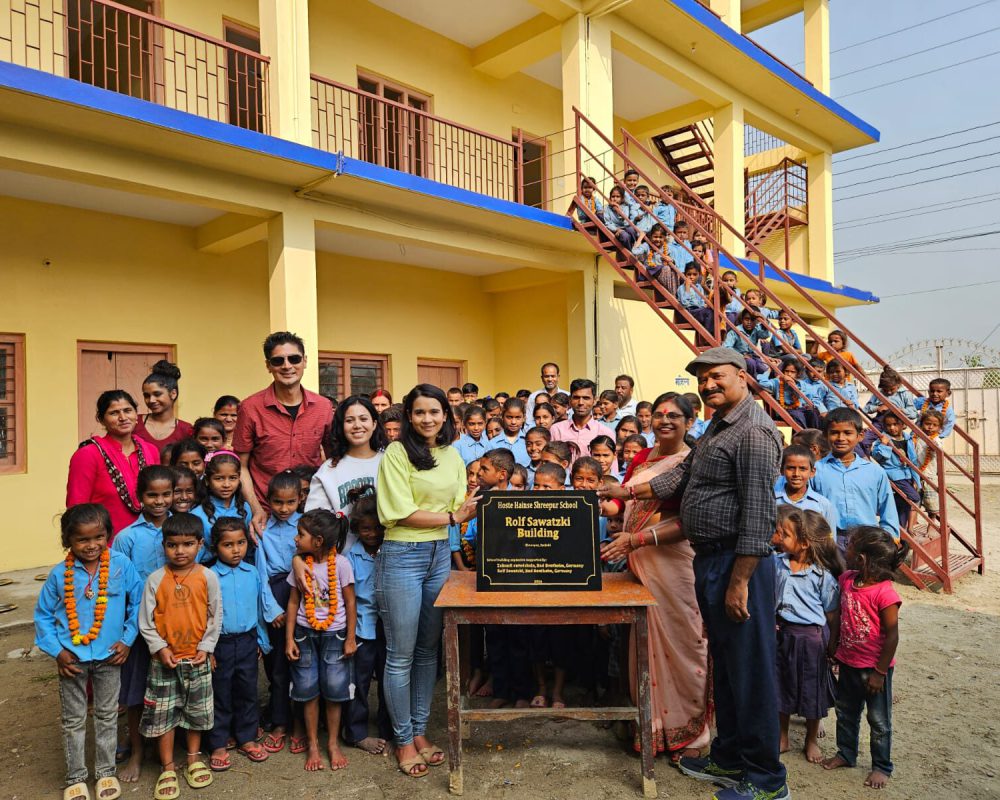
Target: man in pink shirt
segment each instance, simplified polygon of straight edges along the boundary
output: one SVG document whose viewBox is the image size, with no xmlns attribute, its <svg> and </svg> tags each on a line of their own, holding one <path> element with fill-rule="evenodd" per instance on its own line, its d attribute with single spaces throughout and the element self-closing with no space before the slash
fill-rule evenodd
<svg viewBox="0 0 1000 800">
<path fill-rule="evenodd" d="M 574 462 L 577 457 L 589 455 L 590 443 L 598 436 L 606 435 L 615 440 L 615 431 L 605 424 L 594 419 L 592 413 L 596 395 L 596 384 L 589 379 L 577 378 L 572 381 L 570 387 L 570 404 L 573 412 L 569 419 L 554 424 L 550 429 L 552 441 L 562 441 L 574 444 L 577 450 L 573 457 Z"/>
<path fill-rule="evenodd" d="M 295 334 L 285 331 L 270 333 L 263 345 L 266 367 L 273 379 L 272 385 L 242 401 L 233 437 L 233 449 L 240 457 L 243 467 L 241 478 L 244 492 L 252 508 L 254 528 L 258 534 L 267 523 L 267 488 L 272 476 L 284 470 L 302 464 L 320 467 L 324 458 L 323 448 L 332 425 L 333 409 L 331 400 L 303 388 L 301 382 L 306 365 L 303 340 Z"/>
</svg>

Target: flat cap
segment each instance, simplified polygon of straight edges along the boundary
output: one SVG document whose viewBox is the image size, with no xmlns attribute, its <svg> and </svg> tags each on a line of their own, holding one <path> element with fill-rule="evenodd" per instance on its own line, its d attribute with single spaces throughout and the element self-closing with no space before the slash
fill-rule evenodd
<svg viewBox="0 0 1000 800">
<path fill-rule="evenodd" d="M 687 372 L 696 376 L 698 368 L 704 366 L 712 366 L 731 365 L 741 370 L 745 370 L 747 366 L 745 357 L 732 348 L 724 347 L 715 347 L 706 350 L 686 365 Z"/>
</svg>

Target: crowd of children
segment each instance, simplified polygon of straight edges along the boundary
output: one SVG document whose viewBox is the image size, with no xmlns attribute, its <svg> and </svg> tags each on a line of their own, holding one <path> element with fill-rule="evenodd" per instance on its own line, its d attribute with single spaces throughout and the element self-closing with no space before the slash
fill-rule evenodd
<svg viewBox="0 0 1000 800">
<path fill-rule="evenodd" d="M 106 508 L 92 503 L 73 506 L 61 518 L 66 560 L 53 568 L 39 598 L 35 617 L 38 645 L 58 663 L 69 798 L 89 797 L 84 742 L 88 696 L 94 705 L 96 797 L 111 800 L 120 796 L 116 761 L 123 781 L 137 781 L 147 739 L 157 739 L 161 768 L 155 798 L 177 798 L 182 780 L 195 790 L 211 785 L 214 773 L 232 768 L 231 751 L 257 763 L 286 748 L 305 755 L 306 770 L 324 769 L 319 740 L 321 704 L 325 709 L 328 763 L 335 771 L 348 765 L 338 739 L 371 753 L 385 753 L 391 727 L 382 701 L 370 735 L 369 688 L 385 667 L 385 637 L 375 601 L 375 563 L 383 534 L 371 486 L 351 492 L 349 516 L 320 509 L 302 513 L 314 469 L 303 467 L 277 473 L 268 485 L 269 522 L 257 537 L 241 484 L 241 463 L 227 443 L 239 402 L 228 395 L 217 402 L 216 417 L 196 420 L 189 437 L 173 443 L 163 453 L 164 465 L 145 466 L 138 477 L 139 518 L 114 536 Z M 872 769 L 865 783 L 881 787 L 891 773 L 889 715 L 899 601 L 889 580 L 907 552 L 898 535 L 918 508 L 935 513 L 931 449 L 904 429 L 903 419 L 916 419 L 930 439 L 948 436 L 955 422 L 947 380 L 934 380 L 927 397 L 914 398 L 887 367 L 879 384 L 888 406 L 873 400 L 859 409 L 857 392 L 838 361 L 812 363 L 827 374 L 830 386 L 798 376 L 796 362 L 784 362 L 779 378 L 757 377 L 760 390 L 785 395 L 791 385 L 810 405 L 783 456 L 774 498 L 780 512 L 774 543 L 781 566 L 776 590 L 782 742 L 786 745 L 789 716 L 806 717 L 806 758 L 832 768 L 856 764 L 860 715 L 866 703 L 872 731 Z M 590 380 L 575 380 L 569 393 L 524 390 L 481 399 L 474 383 L 447 391 L 458 433 L 454 444 L 466 465 L 469 495 L 492 490 L 594 490 L 620 481 L 635 455 L 655 444 L 651 404 L 633 399 L 634 380 L 623 374 L 602 394 Z M 471 693 L 499 706 L 564 707 L 567 680 L 572 678 L 590 693 L 615 689 L 617 632 L 569 626 L 522 633 L 504 625 L 471 631 Z M 475 569 L 477 534 L 475 521 L 450 529 L 454 570 Z M 370 397 L 389 442 L 398 439 L 402 409 L 381 389 Z M 838 754 L 823 761 L 818 740 L 820 720 L 836 705 Z M 609 540 L 623 528 L 619 505 L 602 505 L 602 539 Z M 259 717 L 257 690 L 259 656 L 270 685 L 264 720 Z M 118 707 L 127 709 L 126 738 L 116 749 Z M 174 738 L 183 727 L 186 761 L 178 770 Z M 798 347 L 797 336 L 778 318 L 785 335 L 775 349 Z M 705 434 L 710 422 L 699 417 L 688 433 L 693 440 Z M 700 415 L 699 396 L 684 396 Z M 837 664 L 836 694 L 828 656 Z"/>
</svg>

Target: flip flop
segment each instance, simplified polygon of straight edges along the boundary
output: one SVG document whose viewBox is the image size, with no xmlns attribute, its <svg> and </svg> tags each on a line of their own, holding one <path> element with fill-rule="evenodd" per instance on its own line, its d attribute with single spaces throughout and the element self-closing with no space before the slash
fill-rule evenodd
<svg viewBox="0 0 1000 800">
<path fill-rule="evenodd" d="M 548 701 L 544 695 L 537 695 L 531 699 L 530 704 L 531 708 L 548 708 Z"/>
<path fill-rule="evenodd" d="M 300 754 L 305 752 L 308 748 L 308 746 L 306 738 L 299 738 L 292 736 L 290 738 L 289 751 L 293 754 Z"/>
<path fill-rule="evenodd" d="M 96 781 L 95 788 L 95 797 L 99 800 L 118 800 L 121 796 L 122 792 L 120 784 L 117 778 L 113 776 L 100 778 Z M 101 793 L 110 790 L 112 794 L 103 795 Z"/>
<path fill-rule="evenodd" d="M 43 582 L 47 580 L 49 574 L 45 573 L 35 574 L 34 579 L 36 581 Z"/>
<path fill-rule="evenodd" d="M 426 777 L 429 773 L 426 762 L 419 754 L 411 759 L 402 760 L 398 762 L 398 769 L 405 775 L 412 778 L 421 778 Z M 413 772 L 413 769 L 421 766 L 425 768 L 421 771 Z"/>
<path fill-rule="evenodd" d="M 212 784 L 214 779 L 211 770 L 201 761 L 197 761 L 185 767 L 184 774 L 185 780 L 192 789 L 199 789 L 204 788 Z"/>
<path fill-rule="evenodd" d="M 0 613 L 5 613 L 10 612 L 18 608 L 18 606 L 14 604 L 0 604 Z"/>
<path fill-rule="evenodd" d="M 120 745 L 116 747 L 115 758 L 116 765 L 128 761 L 131 757 L 132 751 L 131 746 L 126 744 L 127 745 Z M 121 715 L 120 711 L 119 715 Z"/>
<path fill-rule="evenodd" d="M 434 746 L 419 749 L 418 754 L 427 766 L 434 767 L 442 765 L 445 761 L 444 752 L 440 747 Z M 440 760 L 432 760 L 435 756 L 440 756 Z"/>
<path fill-rule="evenodd" d="M 225 757 L 218 757 L 212 756 L 209 761 L 210 769 L 214 772 L 223 772 L 228 770 L 233 766 L 227 752 Z"/>
<path fill-rule="evenodd" d="M 80 782 L 69 786 L 64 789 L 63 796 L 63 800 L 90 800 L 90 796 L 89 789 L 86 783 Z"/>
<path fill-rule="evenodd" d="M 0 578 L 0 587 L 10 585 L 14 583 L 14 580 L 9 578 Z"/>
<path fill-rule="evenodd" d="M 154 800 L 176 800 L 179 795 L 179 786 L 176 771 L 172 770 L 163 770 L 157 779 L 154 791 Z M 167 789 L 172 789 L 172 794 L 166 794 L 162 792 Z"/>
<path fill-rule="evenodd" d="M 264 738 L 263 745 L 264 749 L 271 753 L 278 753 L 285 749 L 285 743 L 287 736 L 287 732 L 282 732 L 278 734 L 270 733 Z"/>
<path fill-rule="evenodd" d="M 237 752 L 241 754 L 253 762 L 259 763 L 268 760 L 268 751 L 259 744 L 255 742 L 237 748 Z"/>
</svg>

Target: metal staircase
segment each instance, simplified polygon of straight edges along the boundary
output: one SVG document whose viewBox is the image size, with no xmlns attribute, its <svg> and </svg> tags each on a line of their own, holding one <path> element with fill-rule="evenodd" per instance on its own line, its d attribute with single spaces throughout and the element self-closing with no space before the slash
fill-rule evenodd
<svg viewBox="0 0 1000 800">
<path fill-rule="evenodd" d="M 658 159 L 638 140 L 623 128 L 621 148 L 575 108 L 577 186 L 584 175 L 595 175 L 602 204 L 625 170 L 634 169 L 652 190 L 651 204 L 661 201 L 674 207 L 677 220 L 686 220 L 691 230 L 703 233 L 714 255 L 710 269 L 715 287 L 723 270 L 736 271 L 742 286 L 759 290 L 770 308 L 787 311 L 796 326 L 825 353 L 843 365 L 845 372 L 883 402 L 889 403 L 867 376 L 846 362 L 802 316 L 778 296 L 771 286 L 782 285 L 783 295 L 791 294 L 799 307 L 809 308 L 813 317 L 824 318 L 845 334 L 881 368 L 887 363 L 796 282 L 790 273 L 776 265 L 742 232 L 720 216 L 700 197 L 694 199 L 695 207 L 671 199 L 628 153 L 635 153 L 642 161 Z M 911 503 L 911 526 L 901 534 L 913 549 L 913 560 L 901 570 L 918 588 L 925 589 L 938 584 L 951 593 L 955 580 L 971 570 L 984 571 L 978 442 L 956 426 L 953 434 L 965 440 L 971 449 L 971 471 L 923 434 L 913 422 L 903 419 L 913 436 L 927 442 L 933 450 L 937 477 L 926 482 L 938 495 L 938 518 L 930 517 L 923 509 Z M 589 240 L 598 254 L 694 354 L 721 343 L 730 330 L 747 342 L 751 353 L 763 359 L 764 355 L 724 314 L 715 291 L 706 296 L 712 322 L 703 325 L 679 303 L 673 292 L 656 280 L 650 269 L 622 246 L 600 218 L 577 197 L 569 209 L 576 228 Z M 798 428 L 784 406 L 768 393 L 760 392 L 760 399 L 778 423 Z M 809 364 L 806 355 L 795 353 L 801 369 L 825 381 Z M 747 258 L 739 258 L 721 243 L 723 239 L 735 243 L 732 248 L 746 251 Z M 668 168 L 671 179 L 683 185 L 681 177 Z M 913 385 L 905 384 L 916 395 Z M 772 332 L 776 329 L 765 319 Z"/>
<path fill-rule="evenodd" d="M 664 162 L 681 187 L 685 187 L 711 206 L 714 197 L 714 162 L 712 148 L 714 137 L 712 121 L 708 119 L 653 137 L 653 141 Z"/>
</svg>

